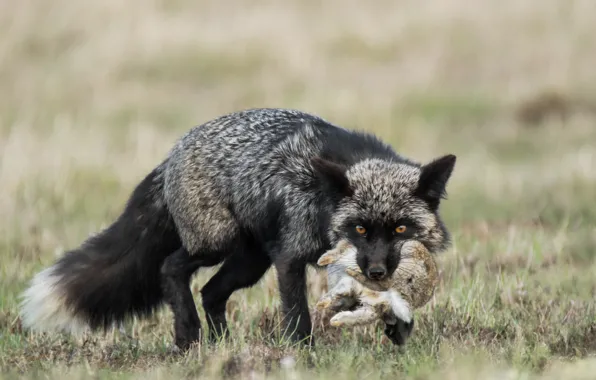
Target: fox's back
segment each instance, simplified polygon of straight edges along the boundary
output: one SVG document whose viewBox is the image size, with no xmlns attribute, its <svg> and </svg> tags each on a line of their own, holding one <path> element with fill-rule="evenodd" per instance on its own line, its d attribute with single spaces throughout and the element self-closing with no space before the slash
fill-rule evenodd
<svg viewBox="0 0 596 380">
<path fill-rule="evenodd" d="M 330 125 L 317 117 L 297 111 L 282 109 L 251 109 L 224 115 L 193 128 L 177 142 L 170 155 L 169 169 L 187 175 L 201 170 L 210 176 L 225 189 L 233 184 L 239 186 L 238 175 L 259 183 L 268 174 L 268 169 L 274 149 L 292 136 L 299 134 L 306 125 Z"/>
<path fill-rule="evenodd" d="M 304 160 L 322 152 L 329 154 L 339 161 L 354 160 L 359 155 L 369 158 L 376 155 L 391 159 L 402 159 L 388 146 L 368 133 L 356 133 L 333 124 L 315 115 L 292 109 L 259 108 L 250 109 L 224 115 L 193 128 L 177 142 L 171 153 L 170 168 L 180 170 L 180 165 L 190 165 L 187 170 L 196 171 L 198 163 L 204 168 L 216 171 L 223 186 L 232 184 L 239 185 L 239 175 L 250 182 L 258 182 L 284 169 L 295 170 L 291 161 Z"/>
<path fill-rule="evenodd" d="M 165 177 L 166 199 L 171 212 L 180 225 L 186 225 L 195 230 L 209 228 L 217 235 L 238 227 L 237 223 L 240 219 L 243 227 L 251 228 L 265 220 L 275 217 L 282 205 L 292 203 L 295 208 L 308 212 L 300 206 L 317 207 L 306 189 L 312 189 L 317 183 L 309 159 L 316 155 L 324 154 L 340 161 L 356 160 L 360 157 L 380 156 L 390 159 L 400 159 L 389 146 L 369 134 L 357 133 L 332 124 L 317 116 L 296 110 L 263 108 L 246 110 L 224 115 L 193 128 L 176 143 L 166 163 Z M 204 219 L 209 219 L 209 226 L 205 225 Z"/>
</svg>

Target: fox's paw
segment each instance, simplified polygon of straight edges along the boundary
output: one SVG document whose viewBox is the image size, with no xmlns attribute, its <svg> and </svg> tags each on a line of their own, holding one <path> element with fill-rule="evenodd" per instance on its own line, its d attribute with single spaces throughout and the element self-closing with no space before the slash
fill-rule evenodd
<svg viewBox="0 0 596 380">
<path fill-rule="evenodd" d="M 397 318 L 396 324 L 386 324 L 384 331 L 385 335 L 387 336 L 394 345 L 403 346 L 411 334 L 414 326 L 414 322 L 413 318 L 410 322 L 405 322 Z"/>
</svg>

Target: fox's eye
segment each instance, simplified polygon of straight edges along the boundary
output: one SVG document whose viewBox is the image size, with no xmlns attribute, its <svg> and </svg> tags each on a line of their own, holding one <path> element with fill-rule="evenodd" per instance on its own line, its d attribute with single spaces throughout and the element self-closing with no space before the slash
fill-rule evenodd
<svg viewBox="0 0 596 380">
<path fill-rule="evenodd" d="M 395 231 L 400 234 L 405 232 L 407 228 L 405 227 L 407 226 L 402 225 L 397 227 L 396 227 Z"/>
<path fill-rule="evenodd" d="M 356 231 L 360 234 L 362 235 L 366 233 L 366 228 L 365 228 L 362 226 L 358 225 L 357 227 L 356 225 Z"/>
</svg>

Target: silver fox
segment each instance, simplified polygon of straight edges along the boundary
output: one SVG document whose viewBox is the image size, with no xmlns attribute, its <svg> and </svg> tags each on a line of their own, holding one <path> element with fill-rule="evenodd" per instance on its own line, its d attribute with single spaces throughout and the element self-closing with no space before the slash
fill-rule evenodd
<svg viewBox="0 0 596 380">
<path fill-rule="evenodd" d="M 357 262 L 363 274 L 373 281 L 382 281 L 394 272 L 400 260 L 399 253 L 404 240 L 417 239 L 432 253 L 443 251 L 450 243 L 449 233 L 439 215 L 439 206 L 456 161 L 455 155 L 446 155 L 423 165 L 400 156 L 388 145 L 369 133 L 347 130 L 311 114 L 294 110 L 265 108 L 240 111 L 221 116 L 193 128 L 180 138 L 164 160 L 137 185 L 119 217 L 105 229 L 87 239 L 34 277 L 22 296 L 21 313 L 23 327 L 35 330 L 76 332 L 109 328 L 133 316 L 146 317 L 165 302 L 174 314 L 174 341 L 179 348 L 185 349 L 200 339 L 201 325 L 189 284 L 191 278 L 200 268 L 224 264 L 201 290 L 202 303 L 208 322 L 210 340 L 229 334 L 225 314 L 227 300 L 234 291 L 256 284 L 273 264 L 276 269 L 285 329 L 291 340 L 314 344 L 306 292 L 306 268 L 343 238 L 349 241 L 358 249 Z M 386 325 L 385 332 L 396 345 L 403 341 L 399 322 Z"/>
</svg>

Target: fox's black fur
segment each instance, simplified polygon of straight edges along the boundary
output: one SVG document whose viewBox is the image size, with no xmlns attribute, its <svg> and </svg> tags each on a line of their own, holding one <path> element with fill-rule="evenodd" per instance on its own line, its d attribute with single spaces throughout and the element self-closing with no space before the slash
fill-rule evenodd
<svg viewBox="0 0 596 380">
<path fill-rule="evenodd" d="M 155 168 L 134 190 L 123 212 L 113 224 L 68 253 L 54 265 L 38 274 L 25 294 L 22 310 L 24 326 L 45 330 L 56 329 L 71 330 L 107 328 L 133 315 L 146 316 L 165 301 L 172 308 L 175 320 L 175 344 L 184 349 L 198 339 L 201 327 L 189 284 L 192 275 L 201 267 L 224 264 L 201 290 L 203 306 L 208 319 L 211 337 L 226 333 L 225 303 L 234 291 L 254 285 L 272 265 L 276 267 L 286 326 L 293 339 L 311 338 L 311 325 L 306 298 L 306 268 L 342 238 L 352 241 L 358 249 L 358 262 L 364 273 L 376 278 L 390 275 L 399 264 L 399 250 L 405 238 L 419 240 L 433 253 L 447 248 L 450 237 L 438 214 L 438 207 L 455 162 L 455 156 L 446 156 L 424 166 L 397 155 L 391 147 L 370 134 L 343 129 L 312 115 L 297 111 L 273 109 L 254 109 L 226 115 L 194 128 L 178 141 L 165 161 Z M 386 333 L 395 343 L 402 343 L 409 330 L 399 326 L 387 326 Z M 407 225 L 407 233 L 400 235 L 394 228 Z M 355 233 L 355 227 L 365 227 L 366 233 Z"/>
</svg>

